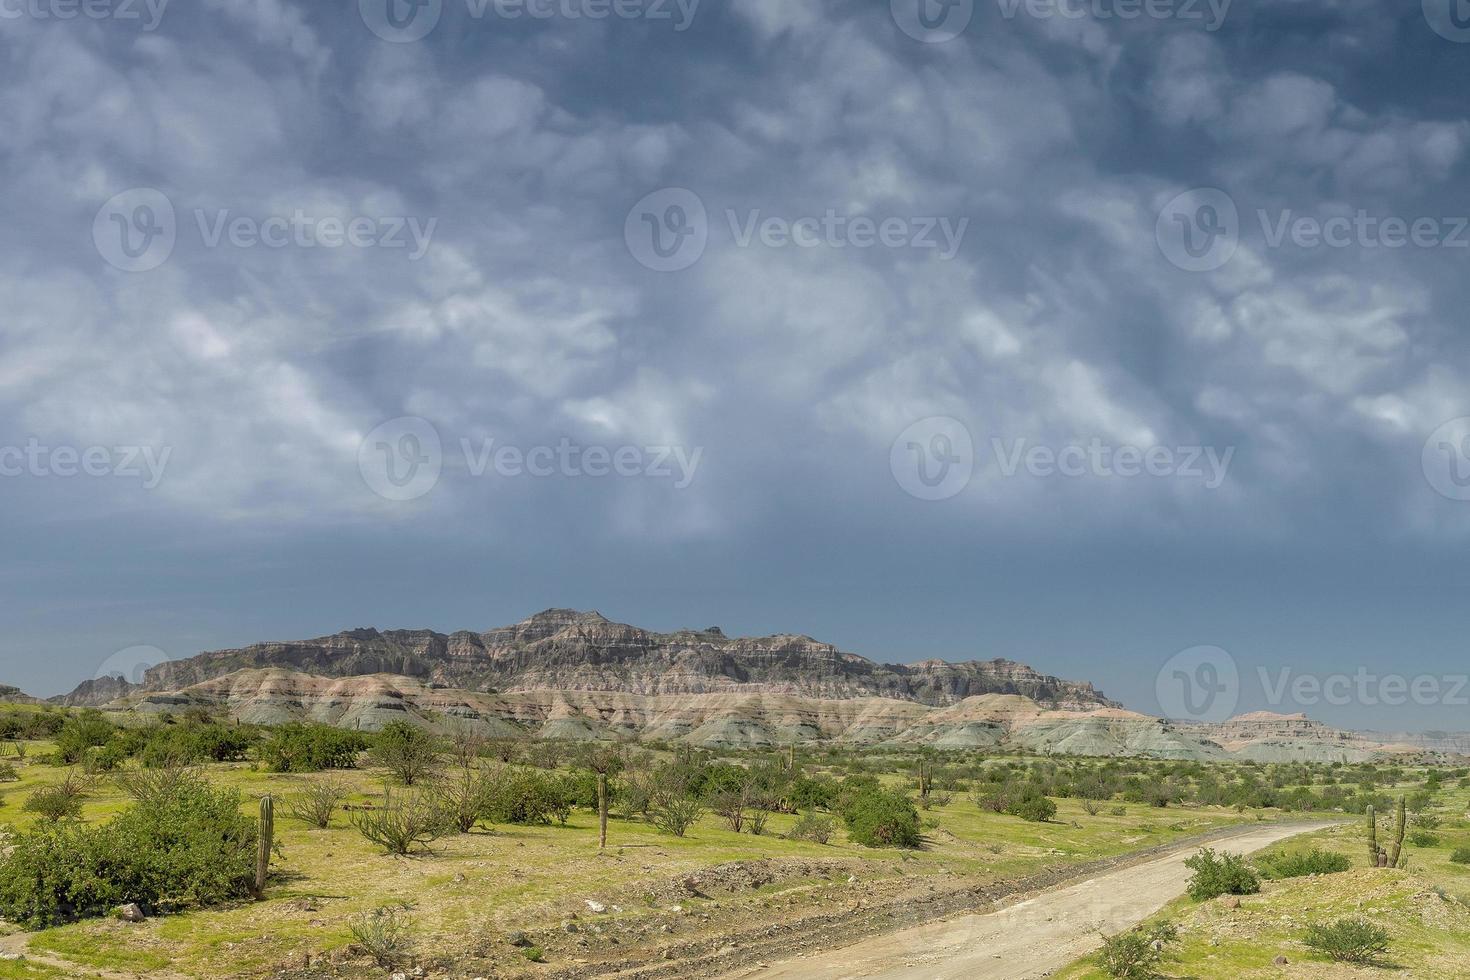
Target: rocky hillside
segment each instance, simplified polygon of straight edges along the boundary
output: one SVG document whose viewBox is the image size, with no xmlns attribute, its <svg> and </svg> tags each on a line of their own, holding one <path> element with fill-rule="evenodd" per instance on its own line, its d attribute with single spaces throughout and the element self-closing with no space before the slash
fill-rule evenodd
<svg viewBox="0 0 1470 980">
<path fill-rule="evenodd" d="M 256 644 L 242 649 L 211 652 L 151 668 L 138 686 L 112 678 L 86 683 L 56 701 L 72 706 L 98 706 L 133 694 L 178 691 L 244 670 L 283 669 L 324 679 L 387 675 L 411 678 L 426 685 L 473 692 L 602 692 L 649 696 L 696 695 L 717 693 L 776 694 L 835 700 L 875 697 L 942 707 L 984 694 L 1020 695 L 1048 707 L 1079 709 L 1117 706 L 1088 684 L 1043 675 L 1025 665 L 1005 660 L 950 663 L 936 660 L 886 666 L 802 635 L 729 638 L 718 628 L 661 634 L 608 620 L 598 613 L 558 609 L 545 611 L 516 624 L 480 632 L 386 631 L 359 628 L 312 640 Z"/>
</svg>

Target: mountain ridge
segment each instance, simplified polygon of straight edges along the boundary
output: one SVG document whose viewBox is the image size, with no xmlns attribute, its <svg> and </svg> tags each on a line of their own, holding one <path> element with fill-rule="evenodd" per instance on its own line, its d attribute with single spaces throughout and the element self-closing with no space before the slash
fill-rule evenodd
<svg viewBox="0 0 1470 980">
<path fill-rule="evenodd" d="M 471 691 L 570 690 L 664 695 L 754 691 L 839 699 L 869 695 L 942 707 L 980 694 L 1019 694 L 1045 705 L 1120 707 L 1088 683 L 1045 675 L 1024 664 L 1003 658 L 957 662 L 929 659 L 910 664 L 882 664 L 802 634 L 779 634 L 763 637 L 727 637 L 718 627 L 660 633 L 612 621 L 597 612 L 550 608 L 517 623 L 480 632 L 355 628 L 308 640 L 266 642 L 230 650 L 210 651 L 150 668 L 138 684 L 111 677 L 89 681 L 51 701 L 68 706 L 99 706 L 135 693 L 179 690 L 245 669 L 283 668 L 327 678 L 391 674 Z"/>
</svg>

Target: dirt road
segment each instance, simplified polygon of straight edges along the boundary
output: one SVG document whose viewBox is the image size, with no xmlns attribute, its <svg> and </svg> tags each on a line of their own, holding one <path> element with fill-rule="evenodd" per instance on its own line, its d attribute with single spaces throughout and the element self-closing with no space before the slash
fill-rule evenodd
<svg viewBox="0 0 1470 980">
<path fill-rule="evenodd" d="M 1099 932 L 1113 934 L 1135 925 L 1184 892 L 1188 874 L 1183 862 L 1199 849 L 1193 845 L 1145 863 L 1112 872 L 992 912 L 944 920 L 869 939 L 854 945 L 730 975 L 755 980 L 983 980 L 1022 980 L 1043 977 L 1097 948 Z M 1333 825 L 1320 823 L 1247 830 L 1212 843 L 1217 850 L 1250 853 L 1292 836 Z"/>
</svg>

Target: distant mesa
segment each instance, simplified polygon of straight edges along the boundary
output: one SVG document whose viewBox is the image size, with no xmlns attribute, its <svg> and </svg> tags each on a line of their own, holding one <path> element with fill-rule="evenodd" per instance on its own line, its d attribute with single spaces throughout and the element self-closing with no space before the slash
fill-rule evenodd
<svg viewBox="0 0 1470 980">
<path fill-rule="evenodd" d="M 1262 761 L 1359 761 L 1392 752 L 1435 751 L 1399 736 L 1382 739 L 1336 730 L 1301 716 L 1254 712 L 1214 725 L 1173 722 L 1129 711 L 1085 681 L 1064 680 L 1008 659 L 881 664 L 801 634 L 730 638 L 718 627 L 662 633 L 611 621 L 597 611 L 549 609 L 514 624 L 482 631 L 382 630 L 364 627 L 310 640 L 263 643 L 157 664 L 137 684 L 111 677 L 86 682 L 54 703 L 156 714 L 200 706 L 262 725 L 303 719 L 371 731 L 398 718 L 440 729 L 470 725 L 490 735 L 578 739 L 649 738 L 708 746 L 756 748 L 803 742 L 927 744 L 943 748 L 1010 749 L 1046 754 L 1104 756 L 1144 755 L 1185 760 L 1244 758 Z"/>
</svg>

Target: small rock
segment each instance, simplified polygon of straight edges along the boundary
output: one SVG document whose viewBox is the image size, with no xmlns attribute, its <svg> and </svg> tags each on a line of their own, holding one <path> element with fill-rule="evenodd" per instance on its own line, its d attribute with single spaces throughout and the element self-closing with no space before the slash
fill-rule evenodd
<svg viewBox="0 0 1470 980">
<path fill-rule="evenodd" d="M 569 934 L 578 932 L 578 927 L 576 923 L 571 921 L 565 921 L 562 925 L 563 931 Z"/>
<path fill-rule="evenodd" d="M 1223 900 L 1222 904 L 1224 908 L 1233 910 L 1239 908 L 1241 903 L 1239 898 L 1234 896 L 1229 896 Z"/>
<path fill-rule="evenodd" d="M 1289 964 L 1288 958 L 1284 955 L 1278 955 L 1273 959 L 1273 964 L 1277 966 L 1284 966 Z"/>
<path fill-rule="evenodd" d="M 129 903 L 118 906 L 114 911 L 115 916 L 123 921 L 136 923 L 145 921 L 146 917 L 143 911 L 139 905 L 135 903 Z"/>
<path fill-rule="evenodd" d="M 596 914 L 601 914 L 606 912 L 607 908 L 604 904 L 594 900 L 585 900 L 586 905 L 590 911 Z"/>
<path fill-rule="evenodd" d="M 510 933 L 506 936 L 506 940 L 510 945 L 522 948 L 532 946 L 531 942 L 524 933 L 518 931 Z"/>
</svg>

